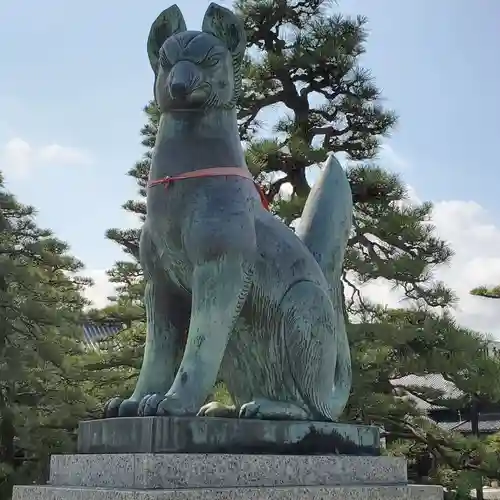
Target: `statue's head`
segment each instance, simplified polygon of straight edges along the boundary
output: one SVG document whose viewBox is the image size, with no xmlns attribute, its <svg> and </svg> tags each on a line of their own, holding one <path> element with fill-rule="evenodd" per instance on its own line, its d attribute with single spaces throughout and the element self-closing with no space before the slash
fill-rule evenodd
<svg viewBox="0 0 500 500">
<path fill-rule="evenodd" d="M 155 75 L 155 99 L 162 112 L 177 110 L 205 110 L 209 108 L 231 108 L 235 106 L 241 86 L 241 67 L 246 45 L 246 39 L 243 24 L 233 12 L 212 2 L 203 18 L 202 31 L 187 31 L 185 20 L 178 6 L 173 5 L 160 14 L 151 27 L 147 45 L 149 60 Z"/>
</svg>

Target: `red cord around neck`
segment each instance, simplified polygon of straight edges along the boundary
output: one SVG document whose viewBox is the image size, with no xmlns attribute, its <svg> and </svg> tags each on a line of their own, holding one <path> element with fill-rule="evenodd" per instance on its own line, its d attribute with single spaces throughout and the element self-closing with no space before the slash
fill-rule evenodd
<svg viewBox="0 0 500 500">
<path fill-rule="evenodd" d="M 260 185 L 255 182 L 250 172 L 237 167 L 220 167 L 216 168 L 210 168 L 193 171 L 177 175 L 178 176 L 167 177 L 157 180 L 149 182 L 147 187 L 153 187 L 159 185 L 163 185 L 167 188 L 171 183 L 180 180 L 203 177 L 224 176 L 237 176 L 251 180 L 254 184 L 259 193 L 263 207 L 269 211 L 269 203 Z"/>
</svg>

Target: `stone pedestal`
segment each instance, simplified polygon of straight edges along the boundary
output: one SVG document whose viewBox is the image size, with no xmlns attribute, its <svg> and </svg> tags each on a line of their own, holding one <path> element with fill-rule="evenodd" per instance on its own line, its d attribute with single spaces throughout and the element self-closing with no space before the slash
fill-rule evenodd
<svg viewBox="0 0 500 500">
<path fill-rule="evenodd" d="M 431 486 L 411 486 L 407 484 L 406 463 L 401 459 L 379 456 L 378 433 L 375 428 L 318 423 L 303 423 L 315 430 L 305 434 L 297 432 L 303 422 L 247 422 L 219 419 L 155 419 L 121 419 L 83 423 L 80 430 L 78 455 L 52 456 L 49 486 L 17 486 L 12 500 L 136 500 L 199 499 L 210 500 L 265 499 L 400 500 L 442 500 L 442 488 Z M 350 427 L 349 446 L 360 446 L 366 452 L 368 448 L 372 451 L 362 456 L 335 454 L 337 446 L 332 446 L 329 454 L 324 448 L 320 454 L 307 453 L 299 445 L 313 432 L 332 437 L 334 427 L 342 435 L 336 436 L 345 446 L 347 431 Z M 260 444 L 260 453 L 245 453 L 199 452 L 200 447 L 206 450 L 219 446 L 230 447 L 231 443 L 247 447 L 252 434 Z M 120 437 L 124 426 L 129 426 L 128 440 Z M 282 452 L 278 454 L 271 454 L 272 440 Z M 360 437 L 367 439 L 367 434 L 373 438 L 369 447 Z M 92 449 L 99 450 L 104 447 L 108 452 L 89 453 Z M 133 452 L 129 446 L 139 447 L 140 452 Z M 241 425 L 247 426 L 247 434 L 241 432 Z M 261 429 L 261 436 L 251 433 Z M 184 421 L 178 426 L 172 424 L 180 420 Z M 158 433 L 158 429 L 171 430 Z M 288 453 L 293 447 L 296 453 Z"/>
<path fill-rule="evenodd" d="M 376 455 L 380 455 L 380 433 L 377 427 L 324 422 L 243 420 L 236 419 L 191 417 L 176 418 L 127 418 L 100 420 L 82 422 L 79 427 L 78 446 L 78 453 L 108 454 L 113 453 L 181 453 L 288 454 L 301 455 L 306 454 Z"/>
</svg>

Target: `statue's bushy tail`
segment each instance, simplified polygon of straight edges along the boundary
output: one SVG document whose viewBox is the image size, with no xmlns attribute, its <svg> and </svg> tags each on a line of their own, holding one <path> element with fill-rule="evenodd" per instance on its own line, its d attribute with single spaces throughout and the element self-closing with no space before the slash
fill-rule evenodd
<svg viewBox="0 0 500 500">
<path fill-rule="evenodd" d="M 331 292 L 331 299 L 336 312 L 335 338 L 337 343 L 337 354 L 335 380 L 331 410 L 333 418 L 337 418 L 342 412 L 348 400 L 352 382 L 351 361 L 344 316 L 341 278 L 344 256 L 352 224 L 353 201 L 351 189 L 346 174 L 335 157 L 330 155 L 318 179 L 313 186 L 305 205 L 299 225 L 297 229 L 297 234 L 314 256 L 321 268 L 330 286 Z"/>
</svg>

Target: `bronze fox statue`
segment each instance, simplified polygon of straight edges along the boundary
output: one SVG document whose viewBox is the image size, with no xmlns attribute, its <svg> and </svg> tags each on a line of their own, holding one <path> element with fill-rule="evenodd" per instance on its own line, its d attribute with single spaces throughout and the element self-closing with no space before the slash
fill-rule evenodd
<svg viewBox="0 0 500 500">
<path fill-rule="evenodd" d="M 308 198 L 296 233 L 263 207 L 248 170 L 238 131 L 236 105 L 241 85 L 241 67 L 246 45 L 243 23 L 229 10 L 212 3 L 206 12 L 201 31 L 188 31 L 181 11 L 174 5 L 163 12 L 153 23 L 147 44 L 149 59 L 155 75 L 154 93 L 161 115 L 153 156 L 147 198 L 147 215 L 140 241 L 140 260 L 146 281 L 145 304 L 147 316 L 147 332 L 143 363 L 134 393 L 127 400 L 113 399 L 106 405 L 105 417 L 170 415 L 237 416 L 244 418 L 335 421 L 345 407 L 351 389 L 351 363 L 342 305 L 341 271 L 352 220 L 352 194 L 346 175 L 337 160 L 330 155 Z M 215 402 L 205 403 L 217 379 L 224 382 L 236 406 L 229 408 Z"/>
</svg>

